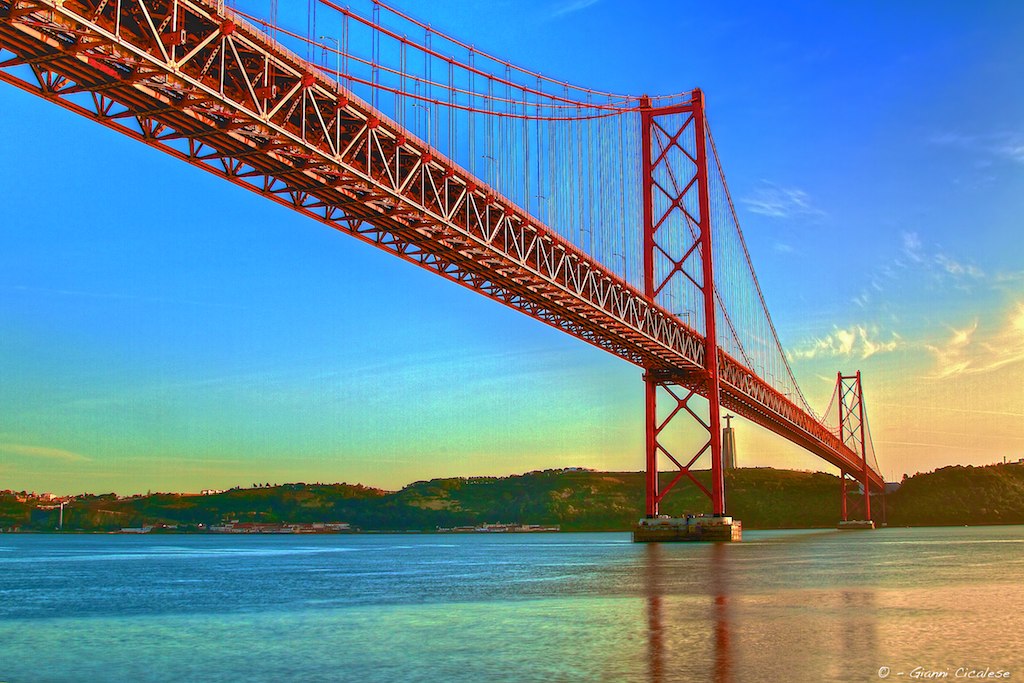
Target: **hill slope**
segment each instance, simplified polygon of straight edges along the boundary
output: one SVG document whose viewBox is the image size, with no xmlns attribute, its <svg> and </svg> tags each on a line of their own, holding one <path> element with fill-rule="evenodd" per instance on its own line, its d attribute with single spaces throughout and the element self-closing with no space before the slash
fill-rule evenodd
<svg viewBox="0 0 1024 683">
<path fill-rule="evenodd" d="M 161 494 L 120 499 L 112 495 L 78 497 L 65 509 L 65 528 L 98 531 L 154 524 L 209 525 L 228 519 L 256 522 L 346 522 L 365 530 L 421 530 L 495 522 L 559 525 L 565 530 L 627 530 L 641 517 L 644 501 L 644 473 L 550 470 L 506 477 L 482 477 L 438 479 L 413 483 L 396 492 L 346 484 L 296 484 L 230 491 L 208 496 Z M 895 525 L 1024 523 L 1024 465 L 1000 465 L 985 467 L 950 467 L 906 479 L 901 489 L 887 497 L 889 523 Z M 727 472 L 726 479 L 730 514 L 743 521 L 745 528 L 806 528 L 835 526 L 839 516 L 839 481 L 834 475 L 755 467 Z M 0 528 L 48 530 L 56 527 L 58 510 L 41 509 L 38 501 L 18 502 L 12 494 L 0 496 Z M 661 512 L 673 515 L 710 511 L 709 501 L 692 483 L 685 480 L 666 499 Z M 860 496 L 850 494 L 851 517 L 859 516 Z M 709 487 L 708 472 L 696 472 L 697 480 Z M 671 480 L 671 473 L 661 476 L 663 489 Z M 873 497 L 876 512 L 880 502 Z"/>
<path fill-rule="evenodd" d="M 1024 524 L 1024 464 L 1001 464 L 981 467 L 955 465 L 905 479 L 900 489 L 888 497 L 889 522 L 893 525 L 931 525 Z"/>
</svg>

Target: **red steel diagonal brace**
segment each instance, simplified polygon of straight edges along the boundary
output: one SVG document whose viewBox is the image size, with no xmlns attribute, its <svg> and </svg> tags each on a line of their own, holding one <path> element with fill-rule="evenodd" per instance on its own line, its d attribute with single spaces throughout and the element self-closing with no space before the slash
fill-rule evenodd
<svg viewBox="0 0 1024 683">
<path fill-rule="evenodd" d="M 871 472 L 867 459 L 867 440 L 863 393 L 860 370 L 853 375 L 837 374 L 837 385 L 839 409 L 839 435 L 842 442 L 850 446 L 854 451 L 858 450 L 862 460 L 861 465 L 862 484 L 864 489 L 864 513 L 866 521 L 872 519 L 870 498 Z M 846 520 L 845 481 L 846 474 L 844 470 L 840 472 L 843 479 L 843 502 L 842 507 L 843 519 Z"/>
<path fill-rule="evenodd" d="M 654 109 L 647 97 L 641 100 L 643 190 L 643 256 L 644 296 L 653 303 L 670 278 L 680 272 L 701 289 L 704 306 L 704 343 L 703 372 L 699 382 L 708 401 L 708 422 L 701 420 L 687 404 L 694 392 L 681 399 L 670 390 L 671 382 L 655 371 L 664 369 L 647 367 L 645 382 L 646 517 L 658 516 L 660 503 L 669 490 L 686 475 L 711 498 L 714 515 L 725 515 L 725 499 L 720 418 L 720 384 L 717 341 L 706 124 L 702 91 L 694 90 L 690 103 Z M 709 441 L 683 466 L 659 440 L 660 432 L 683 409 L 709 431 Z M 678 210 L 697 228 L 697 240 L 681 258 L 671 257 L 665 247 L 668 242 L 659 239 L 659 231 L 665 228 L 671 213 Z M 689 469 L 706 451 L 710 451 L 712 483 L 710 492 L 693 477 Z M 659 490 L 658 454 L 665 454 L 680 470 L 663 492 Z M 662 423 L 657 420 L 658 388 L 668 391 L 678 405 Z M 694 250 L 699 251 L 701 264 L 700 285 L 695 273 L 685 272 L 683 264 Z M 658 251 L 667 256 L 673 265 L 668 274 L 659 280 L 655 270 L 655 256 Z M 668 153 L 671 147 L 677 147 L 692 165 L 692 170 L 672 168 L 672 156 Z M 691 215 L 683 205 L 683 198 L 695 185 L 697 194 L 697 216 Z M 656 210 L 654 196 L 656 189 L 671 201 L 664 211 Z M 677 189 L 673 197 L 658 180 L 659 174 L 667 174 Z M 694 143 L 692 155 L 680 142 L 691 127 Z M 672 124 L 673 117 L 685 116 L 681 124 Z M 682 175 L 683 181 L 676 184 L 676 175 Z"/>
</svg>

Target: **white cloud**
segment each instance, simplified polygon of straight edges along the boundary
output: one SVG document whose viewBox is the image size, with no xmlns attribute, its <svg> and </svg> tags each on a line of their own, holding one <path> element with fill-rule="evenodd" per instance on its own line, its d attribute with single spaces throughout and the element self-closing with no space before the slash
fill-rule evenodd
<svg viewBox="0 0 1024 683">
<path fill-rule="evenodd" d="M 550 16 L 552 18 L 562 17 L 585 9 L 598 3 L 601 0 L 568 0 L 559 4 L 551 11 Z"/>
<path fill-rule="evenodd" d="M 998 151 L 1001 155 L 1018 162 L 1024 163 L 1024 143 L 1018 143 L 1008 143 L 998 148 Z"/>
<path fill-rule="evenodd" d="M 1019 411 L 1001 410 L 988 410 L 969 407 L 940 404 L 918 405 L 913 405 L 905 403 L 895 403 L 873 402 L 873 405 L 886 408 L 936 412 L 941 413 L 952 413 L 966 415 L 987 415 L 1017 417 L 1024 417 L 1024 412 Z M 834 376 L 832 380 L 834 383 Z"/>
<path fill-rule="evenodd" d="M 999 283 L 1011 283 L 1024 281 L 1024 271 L 1020 271 L 1016 272 L 998 272 L 995 276 L 995 281 Z"/>
<path fill-rule="evenodd" d="M 1009 131 L 1003 131 L 994 133 L 965 135 L 953 132 L 946 132 L 934 136 L 929 140 L 933 145 L 953 147 L 976 153 L 1024 164 L 1024 133 Z"/>
<path fill-rule="evenodd" d="M 949 328 L 950 336 L 941 343 L 925 345 L 935 358 L 935 367 L 931 377 L 937 379 L 996 370 L 1012 364 L 1024 362 L 1024 302 L 1018 302 L 1008 314 L 1000 327 L 992 332 L 979 331 L 979 324 L 977 320 L 962 328 Z"/>
<path fill-rule="evenodd" d="M 797 360 L 840 357 L 865 359 L 877 354 L 895 351 L 905 346 L 903 339 L 893 331 L 889 333 L 888 339 L 884 339 L 877 326 L 855 325 L 846 328 L 834 327 L 833 332 L 824 337 L 813 339 L 798 346 L 789 353 L 791 359 Z"/>
<path fill-rule="evenodd" d="M 976 279 L 984 277 L 985 273 L 979 268 L 971 264 L 964 264 L 957 261 L 940 253 L 935 255 L 934 260 L 946 273 L 957 277 L 964 276 L 968 276 Z"/>
<path fill-rule="evenodd" d="M 923 261 L 922 250 L 922 244 L 918 234 L 915 232 L 904 232 L 902 235 L 903 249 L 903 253 L 911 260 L 919 263 Z"/>
<path fill-rule="evenodd" d="M 1011 296 L 1015 296 L 1019 295 L 1024 278 L 1024 271 L 1010 272 L 995 272 L 991 277 L 991 285 L 992 289 L 1003 292 Z"/>
<path fill-rule="evenodd" d="M 12 455 L 58 460 L 69 462 L 83 462 L 91 460 L 87 456 L 64 449 L 5 442 L 0 444 L 0 452 L 6 453 Z"/>
<path fill-rule="evenodd" d="M 788 188 L 764 181 L 753 193 L 741 200 L 751 212 L 775 218 L 789 218 L 797 216 L 825 216 L 824 212 L 813 205 L 811 198 L 804 190 L 797 188 Z"/>
<path fill-rule="evenodd" d="M 967 350 L 971 343 L 972 338 L 978 327 L 978 321 L 976 320 L 970 325 L 963 328 L 950 328 L 951 334 L 950 338 L 942 345 L 935 345 L 929 344 L 925 346 L 936 357 L 936 371 L 933 375 L 938 378 L 953 376 L 967 371 L 970 366 Z"/>
<path fill-rule="evenodd" d="M 934 246 L 925 245 L 917 231 L 903 231 L 901 235 L 901 256 L 877 268 L 874 273 L 869 275 L 871 288 L 879 293 L 885 291 L 886 285 L 899 279 L 900 274 L 929 275 L 935 278 L 944 277 L 950 279 L 955 286 L 962 289 L 969 288 L 971 281 L 980 281 L 986 277 L 986 272 L 976 265 L 964 259 L 953 257 L 939 251 L 934 251 Z M 854 302 L 862 306 L 866 304 L 866 296 L 863 292 L 860 298 L 865 299 L 862 303 L 855 298 Z"/>
</svg>

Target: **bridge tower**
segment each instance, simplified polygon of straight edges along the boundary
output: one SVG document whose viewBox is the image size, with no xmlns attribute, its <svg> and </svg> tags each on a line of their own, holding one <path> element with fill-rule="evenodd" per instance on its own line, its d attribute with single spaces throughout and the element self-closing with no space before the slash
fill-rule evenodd
<svg viewBox="0 0 1024 683">
<path fill-rule="evenodd" d="M 849 472 L 841 469 L 841 517 L 840 528 L 875 528 L 871 511 L 869 467 L 867 460 L 867 437 L 861 376 L 858 370 L 854 375 L 843 375 L 841 371 L 837 375 L 839 437 L 842 443 L 861 456 L 862 467 L 860 472 Z M 857 476 L 861 475 L 864 492 L 864 520 L 849 520 L 847 500 L 847 475 Z"/>
<path fill-rule="evenodd" d="M 689 102 L 655 109 L 647 96 L 641 99 L 643 242 L 642 247 L 644 296 L 653 304 L 674 278 L 687 278 L 700 292 L 702 311 L 704 345 L 703 368 L 691 371 L 651 366 L 645 367 L 646 489 L 645 519 L 638 529 L 648 528 L 659 516 L 659 505 L 667 493 L 685 476 L 711 499 L 713 514 L 718 520 L 714 531 L 693 534 L 673 532 L 673 537 L 642 538 L 635 532 L 635 540 L 700 540 L 689 535 L 717 540 L 739 540 L 739 524 L 726 517 L 715 294 L 709 178 L 708 139 L 702 90 L 695 89 Z M 688 416 L 709 434 L 706 442 L 692 454 L 672 453 L 661 436 L 670 422 Z M 711 456 L 711 490 L 695 478 L 690 469 L 705 452 Z M 679 470 L 663 491 L 660 486 L 658 456 L 665 455 Z M 690 400 L 702 393 L 707 399 L 707 421 L 699 414 Z M 665 419 L 658 417 L 659 397 L 674 402 Z M 724 532 L 728 537 L 718 538 Z"/>
</svg>

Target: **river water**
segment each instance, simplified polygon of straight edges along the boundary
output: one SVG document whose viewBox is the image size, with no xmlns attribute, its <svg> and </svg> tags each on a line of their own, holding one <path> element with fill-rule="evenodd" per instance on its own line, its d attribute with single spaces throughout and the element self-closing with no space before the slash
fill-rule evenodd
<svg viewBox="0 0 1024 683">
<path fill-rule="evenodd" d="M 628 534 L 246 536 L 0 535 L 0 683 L 91 681 L 355 681 L 362 683 L 409 681 L 860 681 L 925 679 L 929 673 L 966 681 L 970 672 L 1024 679 L 1024 527 L 888 529 L 874 531 L 748 531 L 740 544 L 631 544 Z"/>
</svg>

